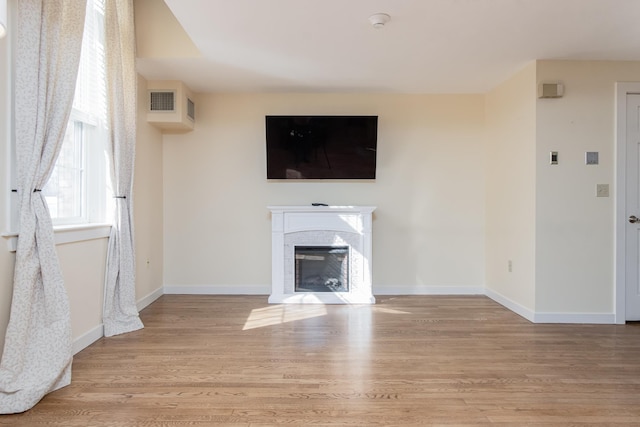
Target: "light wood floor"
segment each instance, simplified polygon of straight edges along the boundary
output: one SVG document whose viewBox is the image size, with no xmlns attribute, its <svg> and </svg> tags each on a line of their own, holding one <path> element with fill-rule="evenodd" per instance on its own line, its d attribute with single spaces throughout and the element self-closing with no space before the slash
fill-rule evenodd
<svg viewBox="0 0 640 427">
<path fill-rule="evenodd" d="M 487 298 L 427 296 L 379 297 L 376 306 L 268 305 L 264 296 L 188 296 L 166 295 L 140 313 L 146 329 L 133 333 L 100 340 L 74 357 L 72 385 L 46 396 L 35 408 L 21 415 L 0 416 L 0 425 L 25 426 L 185 426 L 358 425 L 362 426 L 441 425 L 532 425 L 640 425 L 640 325 L 533 325 Z"/>
</svg>

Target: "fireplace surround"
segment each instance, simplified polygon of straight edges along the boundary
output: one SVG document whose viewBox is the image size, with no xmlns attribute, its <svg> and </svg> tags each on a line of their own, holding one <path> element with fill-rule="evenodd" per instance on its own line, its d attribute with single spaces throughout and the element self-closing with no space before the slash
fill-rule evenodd
<svg viewBox="0 0 640 427">
<path fill-rule="evenodd" d="M 268 206 L 272 219 L 272 290 L 268 303 L 313 303 L 336 304 L 374 304 L 375 299 L 372 293 L 372 213 L 376 207 L 368 206 Z M 340 253 L 342 257 L 347 257 L 340 264 L 345 271 L 339 278 L 321 273 L 321 269 L 313 272 L 313 286 L 297 286 L 296 277 L 300 278 L 301 259 L 318 260 L 325 257 L 325 254 Z M 308 270 L 317 267 L 307 266 Z"/>
</svg>

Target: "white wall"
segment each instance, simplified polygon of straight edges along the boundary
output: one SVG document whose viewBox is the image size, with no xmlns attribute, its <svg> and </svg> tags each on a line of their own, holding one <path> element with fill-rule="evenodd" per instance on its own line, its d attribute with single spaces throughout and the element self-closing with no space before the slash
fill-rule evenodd
<svg viewBox="0 0 640 427">
<path fill-rule="evenodd" d="M 486 95 L 487 136 L 485 156 L 487 189 L 486 194 L 486 288 L 531 313 L 535 310 L 535 191 L 536 98 L 536 67 L 534 62 Z M 512 265 L 512 271 L 507 270 L 509 260 Z"/>
<path fill-rule="evenodd" d="M 374 205 L 373 258 L 374 291 L 425 292 L 434 287 L 482 287 L 484 280 L 484 169 L 483 161 L 484 98 L 480 95 L 229 94 L 225 95 L 200 95 L 197 100 L 197 129 L 186 135 L 164 135 L 164 277 L 166 286 L 207 285 L 221 289 L 244 289 L 251 287 L 259 293 L 269 294 L 271 277 L 271 232 L 268 205 L 324 203 L 339 205 Z M 268 114 L 351 114 L 379 116 L 377 180 L 371 182 L 272 182 L 266 180 L 264 116 Z"/>
<path fill-rule="evenodd" d="M 540 61 L 537 66 L 537 78 L 539 82 L 562 82 L 565 86 L 565 96 L 558 99 L 541 99 L 537 101 L 537 130 L 536 247 L 536 308 L 538 312 L 613 313 L 614 259 L 613 243 L 614 207 L 615 91 L 615 81 L 640 81 L 640 62 Z M 586 166 L 584 160 L 586 150 L 599 152 L 600 164 L 596 166 Z M 610 184 L 610 198 L 596 198 L 596 184 Z M 548 165 L 548 155 L 551 150 L 559 152 L 559 165 L 553 166 Z"/>
</svg>

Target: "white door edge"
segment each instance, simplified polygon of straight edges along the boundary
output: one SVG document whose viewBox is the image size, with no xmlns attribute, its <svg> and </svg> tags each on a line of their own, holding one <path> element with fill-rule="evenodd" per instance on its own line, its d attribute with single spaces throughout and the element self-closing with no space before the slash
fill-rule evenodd
<svg viewBox="0 0 640 427">
<path fill-rule="evenodd" d="M 615 133 L 615 202 L 614 227 L 615 231 L 614 240 L 614 300 L 615 324 L 624 324 L 626 320 L 626 310 L 625 305 L 626 289 L 625 252 L 626 236 L 625 232 L 626 222 L 626 159 L 627 113 L 627 94 L 640 94 L 640 82 L 616 82 L 615 115 L 616 120 Z"/>
</svg>

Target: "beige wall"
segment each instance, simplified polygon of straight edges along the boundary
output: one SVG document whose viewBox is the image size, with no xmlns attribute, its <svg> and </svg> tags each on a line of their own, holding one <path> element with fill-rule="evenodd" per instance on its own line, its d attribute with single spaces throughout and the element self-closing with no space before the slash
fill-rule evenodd
<svg viewBox="0 0 640 427">
<path fill-rule="evenodd" d="M 537 101 L 537 136 L 536 159 L 537 163 L 536 214 L 537 267 L 536 272 L 536 309 L 540 312 L 613 313 L 614 278 L 613 227 L 614 221 L 615 115 L 615 81 L 640 81 L 640 62 L 540 61 L 537 66 L 537 78 L 539 82 L 562 82 L 565 86 L 565 96 L 558 99 L 541 99 Z M 586 151 L 599 151 L 600 162 L 599 166 L 586 166 L 584 160 Z M 610 184 L 610 198 L 596 198 L 596 184 Z M 549 166 L 548 155 L 551 150 L 559 152 L 559 165 Z"/>
<path fill-rule="evenodd" d="M 137 261 L 136 278 L 136 298 L 140 300 L 161 291 L 163 284 L 163 202 L 162 135 L 159 130 L 146 123 L 147 99 L 146 80 L 139 76 L 138 83 L 138 117 L 135 170 L 134 188 L 135 248 Z"/>
<path fill-rule="evenodd" d="M 134 0 L 134 6 L 137 48 L 137 56 L 142 59 L 151 57 L 160 58 L 166 57 L 171 58 L 199 57 L 200 53 L 163 0 Z"/>
<path fill-rule="evenodd" d="M 160 132 L 145 122 L 146 94 L 146 81 L 139 76 L 138 85 L 138 120 L 134 188 L 134 215 L 135 247 L 137 260 L 136 279 L 136 300 L 148 303 L 148 299 L 161 295 L 163 262 L 162 257 L 162 148 Z M 73 336 L 74 340 L 102 326 L 102 315 L 104 287 L 104 277 L 108 239 L 104 238 L 68 244 L 58 245 L 57 249 L 71 306 Z"/>
<path fill-rule="evenodd" d="M 535 193 L 536 101 L 536 63 L 531 63 L 518 73 L 486 95 L 487 136 L 486 147 L 486 180 L 487 184 L 486 199 L 486 288 L 530 311 L 535 310 Z M 512 271 L 507 270 L 509 260 L 512 264 Z"/>
<path fill-rule="evenodd" d="M 239 94 L 235 95 L 202 95 L 198 96 L 196 129 L 189 134 L 164 136 L 164 203 L 165 285 L 255 286 L 266 294 L 270 292 L 271 270 L 271 232 L 268 205 L 324 203 L 339 205 L 375 205 L 373 250 L 374 290 L 423 291 L 431 287 L 482 287 L 484 280 L 484 172 L 483 158 L 484 100 L 483 95 L 376 95 Z M 266 180 L 264 116 L 268 114 L 354 114 L 379 116 L 377 179 L 373 182 L 271 182 Z"/>
<path fill-rule="evenodd" d="M 74 340 L 86 334 L 90 334 L 102 325 L 102 314 L 104 287 L 104 276 L 108 239 L 104 238 L 59 245 L 56 247 L 70 304 L 72 331 Z"/>
<path fill-rule="evenodd" d="M 640 62 L 540 61 L 532 64 L 487 95 L 487 282 L 487 289 L 507 298 L 536 315 L 559 314 L 613 314 L 614 277 L 613 224 L 614 213 L 615 81 L 640 81 Z M 565 92 L 563 98 L 537 99 L 535 88 L 541 82 L 559 82 L 564 84 Z M 585 151 L 599 151 L 600 162 L 598 166 L 585 166 Z M 596 198 L 596 184 L 610 184 L 610 198 Z M 559 165 L 549 165 L 550 151 L 559 151 Z M 513 258 L 513 273 L 507 273 L 506 261 Z"/>
</svg>

